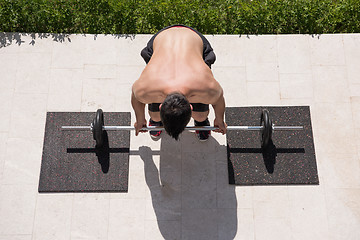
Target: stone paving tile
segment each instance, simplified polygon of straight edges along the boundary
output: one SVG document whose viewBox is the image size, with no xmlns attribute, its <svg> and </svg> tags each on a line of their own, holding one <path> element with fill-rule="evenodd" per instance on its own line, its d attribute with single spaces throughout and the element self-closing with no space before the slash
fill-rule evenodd
<svg viewBox="0 0 360 240">
<path fill-rule="evenodd" d="M 216 167 L 217 175 L 216 173 L 217 187 L 217 208 L 224 209 L 232 209 L 236 208 L 241 209 L 253 209 L 253 191 L 252 187 L 246 187 L 238 188 L 233 185 L 228 184 L 228 172 L 227 163 L 222 161 L 217 163 Z"/>
<path fill-rule="evenodd" d="M 349 103 L 321 103 L 313 105 L 311 112 L 314 138 L 315 143 L 316 151 L 322 153 L 341 153 L 356 154 L 356 149 L 353 118 L 351 104 Z M 336 141 L 340 139 L 342 141 Z M 321 159 L 317 160 L 321 162 Z"/>
<path fill-rule="evenodd" d="M 358 84 L 354 84 L 352 83 L 349 85 L 350 89 L 350 96 L 353 97 L 360 97 L 360 83 Z"/>
<path fill-rule="evenodd" d="M 33 226 L 35 210 L 37 195 L 37 185 L 23 184 L 20 185 L 16 184 L 6 185 L 8 184 L 1 184 L 1 188 L 0 191 L 1 195 L 0 206 L 0 236 L 5 235 L 28 235 L 32 234 L 33 230 Z"/>
<path fill-rule="evenodd" d="M 0 88 L 3 90 L 1 91 L 13 89 L 15 88 L 17 70 L 19 66 L 18 63 L 19 55 L 15 53 L 5 53 L 1 52 L 0 63 L 1 66 L 0 71 L 1 79 L 0 84 Z M 3 47 L 0 51 L 3 51 Z"/>
<path fill-rule="evenodd" d="M 344 50 L 343 35 L 338 34 L 330 35 L 325 34 L 323 35 L 317 35 L 310 38 L 309 39 L 311 54 L 311 61 L 312 65 L 322 65 L 320 66 L 329 65 L 345 65 L 345 57 Z"/>
<path fill-rule="evenodd" d="M 124 37 L 116 38 L 121 42 L 116 44 L 117 50 L 116 48 L 117 54 L 117 64 L 120 66 L 140 66 L 144 67 L 145 66 L 145 62 L 144 61 L 140 55 L 141 50 L 144 48 L 152 36 L 153 35 L 130 35 Z"/>
<path fill-rule="evenodd" d="M 326 239 L 329 237 L 328 230 L 328 224 L 326 204 L 326 198 L 324 194 L 324 190 L 321 186 L 309 187 L 308 186 L 304 187 L 292 187 L 288 189 L 289 195 L 290 204 L 289 213 L 291 221 L 291 226 L 294 238 L 295 239 L 310 239 L 314 238 L 321 239 Z"/>
<path fill-rule="evenodd" d="M 279 75 L 280 83 L 280 91 L 281 99 L 300 99 L 298 98 L 312 99 L 314 96 L 314 90 L 312 76 L 311 74 L 281 74 Z"/>
<path fill-rule="evenodd" d="M 217 55 L 217 60 L 213 66 L 213 74 L 223 87 L 227 106 L 267 106 L 306 105 L 310 106 L 320 182 L 320 186 L 273 186 L 237 187 L 227 184 L 226 137 L 215 133 L 206 144 L 199 143 L 192 131 L 182 134 L 180 142 L 176 142 L 164 134 L 159 141 L 150 140 L 148 133 L 136 137 L 131 133 L 131 149 L 129 163 L 129 193 L 63 194 L 37 194 L 37 188 L 40 166 L 46 111 L 88 111 L 95 112 L 98 107 L 108 111 L 131 111 L 133 125 L 135 120 L 130 101 L 132 83 L 139 77 L 145 65 L 140 52 L 152 35 L 96 35 L 36 34 L 2 33 L 0 37 L 7 37 L 7 43 L 0 50 L 0 109 L 3 113 L 0 124 L 0 240 L 59 239 L 192 239 L 358 239 L 360 216 L 359 204 L 360 174 L 360 129 L 356 123 L 360 121 L 359 111 L 360 73 L 360 34 L 298 35 L 268 35 L 256 36 L 206 35 Z M 209 116 L 211 122 L 214 117 L 212 110 Z"/>
<path fill-rule="evenodd" d="M 117 81 L 115 78 L 84 78 L 83 81 L 83 89 L 82 94 L 81 111 L 93 111 L 96 109 L 101 108 L 105 111 L 109 112 L 115 106 L 118 93 L 118 88 L 114 87 Z"/>
<path fill-rule="evenodd" d="M 219 219 L 217 210 L 215 209 L 201 208 L 203 209 L 192 209 L 183 209 L 182 214 L 182 239 L 197 239 L 201 240 L 212 239 L 218 239 L 218 232 L 217 228 Z"/>
<path fill-rule="evenodd" d="M 81 102 L 83 87 L 83 69 L 51 69 L 50 74 L 49 92 L 47 102 L 47 111 L 79 112 L 81 108 Z M 70 92 L 73 94 L 68 94 Z"/>
<path fill-rule="evenodd" d="M 71 231 L 71 224 L 73 208 L 73 204 L 74 198 L 73 194 L 47 194 L 43 195 L 38 195 L 34 223 L 33 235 L 33 239 L 70 239 Z"/>
<path fill-rule="evenodd" d="M 275 106 L 280 105 L 280 89 L 279 82 L 247 82 L 247 105 L 258 106 L 269 106 L 273 105 Z"/>
<path fill-rule="evenodd" d="M 346 76 L 346 71 L 345 67 L 341 66 L 319 66 L 321 67 L 313 66 L 313 78 L 314 96 L 315 102 L 323 103 L 326 102 L 331 102 L 335 103 L 342 102 L 350 102 L 350 97 L 349 99 L 350 94 L 348 82 Z"/>
<path fill-rule="evenodd" d="M 26 235 L 0 235 L 0 240 L 32 240 L 32 235 L 30 234 Z"/>
<path fill-rule="evenodd" d="M 145 239 L 145 199 L 110 199 L 110 213 L 108 229 L 108 239 L 118 239 L 120 235 L 125 239 Z"/>
<path fill-rule="evenodd" d="M 199 208 L 212 209 L 216 209 L 217 205 L 216 178 L 216 164 L 211 158 L 212 153 L 207 153 L 207 154 L 195 152 L 191 152 L 187 153 L 183 153 L 182 156 L 183 163 L 182 168 L 182 209 L 195 209 Z"/>
<path fill-rule="evenodd" d="M 12 111 L 7 114 L 11 114 L 10 120 L 9 137 L 14 138 L 43 138 L 44 134 L 45 123 L 46 115 L 46 106 L 48 94 L 19 93 L 15 93 L 13 97 Z"/>
<path fill-rule="evenodd" d="M 107 235 L 109 222 L 110 208 L 110 199 L 108 194 L 99 194 L 75 194 L 74 196 L 72 208 L 71 231 L 71 239 L 107 239 Z"/>
<path fill-rule="evenodd" d="M 236 106 L 239 104 L 243 105 L 247 103 L 246 69 L 245 67 L 221 67 L 213 66 L 213 74 L 215 78 L 221 85 L 225 93 L 229 93 L 225 96 L 226 106 Z M 235 96 L 235 95 L 239 96 L 236 99 L 228 96 Z"/>
<path fill-rule="evenodd" d="M 0 132 L 0 177 L 1 181 L 3 179 L 4 167 L 6 157 L 7 141 L 8 137 L 8 133 L 6 132 Z"/>
<path fill-rule="evenodd" d="M 246 68 L 246 73 L 247 81 L 250 82 L 278 82 L 279 80 L 278 65 L 276 62 L 272 63 L 273 62 L 267 63 L 261 63 L 263 62 L 249 63 L 247 61 Z"/>
<path fill-rule="evenodd" d="M 4 157 L 2 184 L 37 184 L 39 179 L 40 168 L 41 162 L 38 160 L 41 159 L 42 153 L 42 139 L 9 138 L 6 143 L 6 152 Z"/>
<path fill-rule="evenodd" d="M 92 65 L 95 67 L 105 65 L 116 65 L 118 56 L 117 47 L 119 43 L 119 39 L 114 38 L 116 37 L 111 37 L 111 35 L 87 35 L 85 39 L 85 43 L 84 62 L 85 65 Z"/>
<path fill-rule="evenodd" d="M 279 73 L 311 73 L 311 53 L 309 40 L 309 36 L 305 35 L 282 35 L 277 38 L 278 59 L 279 67 Z"/>
<path fill-rule="evenodd" d="M 51 61 L 51 52 L 47 53 L 33 53 L 30 52 L 18 54 L 18 67 L 16 73 L 16 78 L 15 93 L 48 93 L 48 89 Z"/>
<path fill-rule="evenodd" d="M 9 89 L 1 88 L 0 91 L 0 103 L 1 101 L 0 107 L 0 111 L 3 113 L 1 118 L 0 119 L 0 132 L 9 132 L 11 116 L 12 109 L 13 105 L 14 97 L 14 89 Z"/>
<path fill-rule="evenodd" d="M 227 209 L 218 209 L 218 239 L 224 239 L 255 240 L 254 222 L 253 211 L 252 209 L 239 209 L 235 210 L 226 208 Z"/>
<path fill-rule="evenodd" d="M 145 223 L 145 239 L 151 240 L 153 239 L 157 239 L 161 240 L 162 239 L 181 239 L 181 221 L 162 221 L 156 220 L 158 221 L 150 220 L 146 220 Z"/>
<path fill-rule="evenodd" d="M 360 42 L 360 38 L 359 34 L 349 34 L 347 35 L 343 35 L 344 47 L 346 64 L 347 72 L 347 76 L 350 84 L 360 84 L 360 77 L 359 79 L 360 71 L 359 67 L 360 61 L 360 50 L 358 46 L 359 46 Z"/>
<path fill-rule="evenodd" d="M 236 35 L 225 35 L 224 37 L 216 36 L 206 36 L 214 50 L 216 57 L 216 62 L 213 66 L 222 67 L 224 66 L 229 67 L 234 67 L 245 66 L 246 62 L 245 54 L 246 50 L 245 42 L 244 37 L 240 37 Z"/>
<path fill-rule="evenodd" d="M 51 53 L 53 49 L 53 44 L 56 42 L 51 40 L 55 40 L 55 34 L 32 33 L 30 34 L 22 34 L 21 39 L 22 45 L 21 43 L 21 48 L 19 48 L 18 47 L 19 53 Z"/>
<path fill-rule="evenodd" d="M 84 47 L 86 43 L 86 37 L 79 35 L 71 35 L 71 38 L 67 39 L 62 42 L 54 42 L 53 47 L 51 63 L 51 68 L 59 68 L 63 69 L 68 68 L 83 68 L 85 63 L 85 54 Z"/>
<path fill-rule="evenodd" d="M 248 36 L 243 36 L 245 44 L 246 63 L 247 65 L 250 63 L 255 64 L 255 65 L 259 63 L 278 63 L 277 39 L 278 37 L 274 35 L 263 35 L 259 36 L 252 35 Z"/>
<path fill-rule="evenodd" d="M 327 204 L 327 211 L 329 227 L 329 233 L 330 239 L 358 239 L 360 236 L 360 229 L 356 226 L 359 226 L 360 222 L 360 205 L 359 207 L 360 188 L 333 188 L 328 190 L 326 194 Z"/>
<path fill-rule="evenodd" d="M 360 97 L 352 97 L 351 100 L 352 113 L 353 117 L 353 122 L 356 123 L 360 122 Z M 355 124 L 355 128 L 360 128 L 359 125 Z"/>
<path fill-rule="evenodd" d="M 289 219 L 279 218 L 264 218 L 260 219 L 256 219 L 254 220 L 255 230 L 255 239 L 258 240 L 280 240 L 291 239 L 292 237 L 291 223 Z"/>
</svg>

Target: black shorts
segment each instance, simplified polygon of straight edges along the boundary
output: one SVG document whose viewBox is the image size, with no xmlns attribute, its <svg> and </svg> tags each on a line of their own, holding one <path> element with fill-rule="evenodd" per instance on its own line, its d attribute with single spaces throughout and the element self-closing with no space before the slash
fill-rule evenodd
<svg viewBox="0 0 360 240">
<path fill-rule="evenodd" d="M 209 67 L 211 70 L 211 65 L 215 62 L 216 58 L 216 56 L 209 42 L 201 33 L 194 29 L 188 26 L 179 24 L 177 25 L 173 25 L 163 28 L 152 37 L 147 44 L 147 46 L 141 51 L 141 55 L 144 60 L 147 64 L 150 60 L 153 53 L 153 43 L 156 36 L 161 32 L 167 29 L 174 27 L 184 27 L 188 28 L 192 30 L 200 36 L 203 42 L 203 57 L 204 61 Z M 209 110 L 209 106 L 208 104 L 196 103 L 191 103 L 193 107 L 193 111 L 198 112 L 205 112 Z M 158 112 L 160 103 L 151 103 L 153 104 L 149 104 L 148 109 L 153 112 Z"/>
</svg>

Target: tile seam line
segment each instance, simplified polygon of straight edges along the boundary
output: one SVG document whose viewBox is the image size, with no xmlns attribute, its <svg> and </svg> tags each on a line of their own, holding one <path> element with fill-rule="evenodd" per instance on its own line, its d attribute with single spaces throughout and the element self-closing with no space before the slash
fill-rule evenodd
<svg viewBox="0 0 360 240">
<path fill-rule="evenodd" d="M 247 71 L 248 73 L 247 68 L 248 54 L 245 50 L 245 66 L 243 66 L 244 70 L 245 78 L 245 88 L 246 100 L 246 104 L 250 103 L 249 102 L 248 98 L 249 100 L 248 94 L 249 96 L 248 89 L 248 82 L 249 84 L 248 78 Z M 248 43 L 246 40 L 244 46 L 246 50 L 247 48 L 247 43 Z"/>
<path fill-rule="evenodd" d="M 83 112 L 83 106 L 82 108 L 84 97 L 84 78 L 85 64 L 82 64 L 82 69 L 81 67 L 82 71 L 81 84 L 81 95 L 80 104 L 79 108 L 80 112 Z M 84 56 L 82 55 L 83 60 L 84 60 Z"/>
<path fill-rule="evenodd" d="M 110 213 L 111 203 L 111 193 L 107 193 L 108 197 L 108 210 L 107 219 L 106 234 L 106 239 L 109 239 L 109 235 L 110 223 L 110 215 L 111 211 Z"/>
<path fill-rule="evenodd" d="M 34 209 L 33 218 L 32 228 L 31 239 L 34 239 L 35 225 L 36 219 L 36 215 L 37 205 L 38 201 L 39 193 L 34 193 L 36 197 Z"/>
<path fill-rule="evenodd" d="M 8 128 L 9 126 L 7 139 L 9 138 L 11 134 L 10 135 L 11 127 L 11 121 L 12 123 L 11 119 L 13 119 L 14 111 L 14 102 L 16 85 L 17 81 L 16 78 L 18 71 L 18 69 L 19 65 L 18 67 L 19 61 L 17 57 L 16 59 L 16 64 L 17 66 L 15 72 L 14 85 L 12 89 L 12 97 L 10 109 L 11 109 L 10 118 L 8 126 Z M 9 141 L 5 141 L 7 142 Z M 5 166 L 5 163 L 4 164 Z"/>
<path fill-rule="evenodd" d="M 48 75 L 49 73 L 48 79 L 49 79 L 47 83 L 48 84 L 47 87 L 47 96 L 46 101 L 45 112 L 48 112 L 49 106 L 49 101 L 50 89 L 50 85 L 52 84 L 50 84 L 52 80 L 51 77 L 51 71 L 53 63 L 53 41 L 51 45 L 52 47 L 51 46 L 51 51 L 50 66 L 49 71 Z M 44 133 L 45 131 L 45 123 L 44 125 Z"/>
<path fill-rule="evenodd" d="M 314 84 L 314 75 L 315 67 L 319 67 L 319 66 L 312 64 L 313 60 L 313 58 L 311 52 L 310 40 L 308 36 L 307 40 L 309 48 L 310 54 L 309 52 L 310 64 L 310 69 L 312 81 L 313 95 L 314 104 L 316 105 L 315 93 Z M 324 189 L 323 195 L 325 200 L 326 216 L 326 221 L 327 219 L 326 226 L 328 230 L 329 228 L 329 218 L 327 210 L 328 210 L 327 205 L 328 205 L 328 201 L 325 190 Z M 320 175 L 318 176 L 319 180 L 319 186 L 320 184 Z M 316 162 L 317 164 L 318 165 L 318 159 Z M 319 174 L 319 168 L 317 171 L 318 171 Z M 314 135 L 314 131 L 313 129 L 313 133 Z M 317 165 L 317 169 L 319 167 Z M 311 112 L 310 113 L 311 115 Z"/>
<path fill-rule="evenodd" d="M 74 210 L 75 198 L 75 194 L 72 194 L 72 199 L 71 214 L 69 228 L 69 240 L 71 240 L 73 224 L 74 220 Z"/>
</svg>

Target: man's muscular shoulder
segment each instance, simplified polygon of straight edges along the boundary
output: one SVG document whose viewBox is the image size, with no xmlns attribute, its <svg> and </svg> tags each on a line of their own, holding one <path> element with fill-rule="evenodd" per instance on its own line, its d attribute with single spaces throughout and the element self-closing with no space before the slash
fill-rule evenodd
<svg viewBox="0 0 360 240">
<path fill-rule="evenodd" d="M 214 104 L 223 93 L 223 90 L 220 85 L 214 78 L 213 76 L 208 76 L 208 78 L 202 80 L 197 82 L 192 85 L 191 93 L 189 97 L 189 101 L 192 102 L 200 102 L 206 104 Z"/>
<path fill-rule="evenodd" d="M 132 89 L 132 91 L 136 99 L 141 102 L 146 104 L 155 102 L 159 102 L 162 99 L 163 95 L 161 89 L 150 81 L 146 81 L 146 79 L 142 79 L 141 77 L 133 84 Z"/>
<path fill-rule="evenodd" d="M 211 83 L 209 83 L 207 91 L 208 91 L 208 100 L 209 104 L 213 104 L 222 96 L 223 92 L 223 90 L 219 83 L 214 79 Z"/>
</svg>

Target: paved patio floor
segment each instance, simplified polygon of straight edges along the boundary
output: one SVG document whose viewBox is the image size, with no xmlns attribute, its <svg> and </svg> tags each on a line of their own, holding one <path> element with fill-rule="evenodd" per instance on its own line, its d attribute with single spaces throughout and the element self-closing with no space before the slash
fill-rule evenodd
<svg viewBox="0 0 360 240">
<path fill-rule="evenodd" d="M 145 65 L 139 53 L 152 35 L 69 35 L 0 33 L 0 188 L 0 240 L 71 239 L 110 239 L 230 239 L 259 240 L 360 239 L 360 124 L 360 34 L 312 35 L 273 35 L 251 36 L 226 35 L 206 36 L 215 50 L 217 60 L 213 66 L 213 73 L 224 89 L 227 106 L 290 106 L 305 105 L 310 106 L 320 186 L 270 186 L 236 187 L 227 184 L 226 137 L 215 133 L 207 143 L 199 143 L 193 133 L 184 133 L 179 143 L 164 135 L 161 141 L 153 142 L 147 133 L 137 137 L 131 132 L 131 149 L 128 193 L 58 194 L 39 194 L 37 190 L 39 177 L 46 115 L 48 111 L 74 111 L 95 112 L 98 107 L 108 112 L 119 111 L 132 112 L 132 123 L 135 119 L 130 102 L 131 84 L 138 78 Z"/>
</svg>

